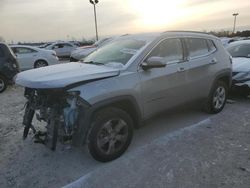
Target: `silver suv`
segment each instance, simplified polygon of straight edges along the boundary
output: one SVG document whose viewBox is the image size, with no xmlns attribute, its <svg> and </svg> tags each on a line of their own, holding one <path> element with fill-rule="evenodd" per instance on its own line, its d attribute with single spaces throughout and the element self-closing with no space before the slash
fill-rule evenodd
<svg viewBox="0 0 250 188">
<path fill-rule="evenodd" d="M 142 122 L 160 112 L 188 102 L 199 101 L 209 113 L 219 113 L 223 108 L 226 101 L 228 89 L 231 83 L 231 60 L 229 55 L 223 47 L 219 39 L 211 35 L 195 32 L 167 32 L 159 34 L 152 34 L 130 35 L 123 36 L 98 49 L 85 58 L 83 62 L 57 65 L 27 71 L 17 74 L 16 83 L 25 87 L 25 96 L 27 100 L 26 110 L 23 121 L 24 127 L 23 139 L 25 139 L 30 129 L 35 133 L 36 142 L 42 143 L 54 150 L 57 140 L 77 146 L 81 146 L 86 143 L 91 154 L 96 160 L 104 162 L 112 160 L 123 154 L 131 142 L 134 128 L 138 128 Z M 31 123 L 35 114 L 38 120 L 46 122 L 47 132 L 37 131 Z"/>
</svg>

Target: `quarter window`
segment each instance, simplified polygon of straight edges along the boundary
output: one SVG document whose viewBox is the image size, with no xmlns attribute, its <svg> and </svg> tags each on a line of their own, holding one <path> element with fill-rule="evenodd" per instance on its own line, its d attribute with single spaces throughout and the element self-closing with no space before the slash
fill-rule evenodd
<svg viewBox="0 0 250 188">
<path fill-rule="evenodd" d="M 155 47 L 148 57 L 149 58 L 154 56 L 158 57 L 162 57 L 164 61 L 164 62 L 168 63 L 177 62 L 183 61 L 183 55 L 182 44 L 180 40 L 181 39 L 167 39 Z"/>
<path fill-rule="evenodd" d="M 193 38 L 188 38 L 186 39 L 185 39 L 188 51 L 189 51 L 189 57 L 192 58 L 201 56 L 205 55 L 209 53 L 209 51 L 207 43 L 205 39 Z"/>
<path fill-rule="evenodd" d="M 216 48 L 213 41 L 211 40 L 207 40 L 208 48 L 209 48 L 209 52 L 213 52 L 216 51 Z"/>
</svg>

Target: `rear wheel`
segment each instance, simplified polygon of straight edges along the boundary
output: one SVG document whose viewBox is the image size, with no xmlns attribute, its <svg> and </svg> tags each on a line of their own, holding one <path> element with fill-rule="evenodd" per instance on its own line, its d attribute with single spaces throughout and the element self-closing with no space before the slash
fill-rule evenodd
<svg viewBox="0 0 250 188">
<path fill-rule="evenodd" d="M 0 75 L 0 93 L 4 92 L 6 90 L 7 86 L 7 81 L 4 77 Z"/>
<path fill-rule="evenodd" d="M 34 68 L 38 68 L 48 66 L 48 63 L 46 61 L 42 60 L 39 60 L 35 62 L 34 67 Z"/>
<path fill-rule="evenodd" d="M 107 162 L 115 159 L 121 156 L 125 152 L 129 145 L 132 139 L 133 131 L 133 122 L 130 116 L 124 111 L 120 109 L 116 108 L 107 108 L 100 111 L 96 114 L 92 123 L 91 129 L 88 135 L 88 147 L 89 151 L 93 158 L 99 161 L 103 162 Z"/>
<path fill-rule="evenodd" d="M 208 99 L 206 107 L 206 111 L 209 113 L 215 114 L 218 113 L 223 110 L 224 107 L 227 99 L 228 91 L 228 86 L 224 83 L 226 82 L 221 81 L 217 81 L 215 85 L 214 85 L 208 98 Z"/>
</svg>

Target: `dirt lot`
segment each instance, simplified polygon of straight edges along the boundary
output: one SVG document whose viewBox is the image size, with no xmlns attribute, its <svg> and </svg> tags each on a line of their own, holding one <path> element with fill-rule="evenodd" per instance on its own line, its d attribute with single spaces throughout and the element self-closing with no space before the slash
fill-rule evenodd
<svg viewBox="0 0 250 188">
<path fill-rule="evenodd" d="M 76 184 L 71 184 L 70 187 L 167 187 L 219 187 L 227 187 L 250 188 L 250 100 L 237 98 L 236 103 L 228 104 L 223 112 L 217 115 L 208 115 L 196 109 L 184 109 L 171 113 L 167 113 L 152 120 L 144 127 L 136 131 L 132 144 L 128 151 L 122 157 L 115 161 L 105 164 L 94 161 L 87 153 L 84 149 L 67 149 L 59 144 L 57 151 L 53 152 L 42 145 L 33 143 L 31 134 L 26 141 L 22 140 L 22 123 L 23 107 L 26 101 L 23 97 L 23 89 L 18 87 L 12 87 L 0 96 L 0 187 L 20 187 L 24 188 L 33 187 L 61 187 L 83 176 Z"/>
</svg>

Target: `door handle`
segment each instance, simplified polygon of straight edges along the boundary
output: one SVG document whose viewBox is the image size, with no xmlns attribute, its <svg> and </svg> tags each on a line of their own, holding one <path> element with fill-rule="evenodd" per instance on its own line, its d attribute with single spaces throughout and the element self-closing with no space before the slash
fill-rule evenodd
<svg viewBox="0 0 250 188">
<path fill-rule="evenodd" d="M 180 67 L 176 70 L 179 72 L 181 72 L 185 71 L 185 68 L 184 67 Z"/>
</svg>

